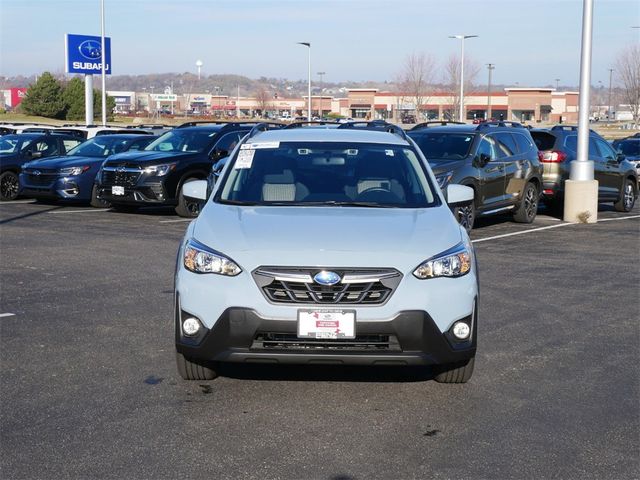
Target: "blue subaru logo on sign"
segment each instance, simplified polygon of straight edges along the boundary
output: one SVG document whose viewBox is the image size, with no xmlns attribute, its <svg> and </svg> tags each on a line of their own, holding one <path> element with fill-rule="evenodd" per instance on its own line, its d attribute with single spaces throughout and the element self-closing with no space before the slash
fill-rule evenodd
<svg viewBox="0 0 640 480">
<path fill-rule="evenodd" d="M 101 56 L 101 44 L 93 40 L 86 40 L 80 44 L 78 48 L 81 55 L 85 58 L 91 60 L 99 59 Z"/>
<path fill-rule="evenodd" d="M 340 275 L 334 272 L 330 271 L 325 271 L 323 270 L 316 274 L 313 278 L 315 282 L 321 285 L 325 285 L 329 286 L 337 284 L 341 279 Z"/>
</svg>

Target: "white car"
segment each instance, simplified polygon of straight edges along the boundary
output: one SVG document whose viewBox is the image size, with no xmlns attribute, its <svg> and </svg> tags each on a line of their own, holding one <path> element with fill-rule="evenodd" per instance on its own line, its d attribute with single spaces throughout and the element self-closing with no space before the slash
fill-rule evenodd
<svg viewBox="0 0 640 480">
<path fill-rule="evenodd" d="M 183 188 L 183 195 L 206 202 L 199 216 L 189 226 L 179 248 L 175 280 L 175 333 L 178 369 L 184 379 L 199 380 L 215 378 L 217 362 L 389 366 L 431 366 L 438 382 L 464 383 L 473 375 L 478 317 L 478 281 L 474 251 L 467 234 L 453 216 L 450 206 L 472 201 L 474 192 L 468 187 L 451 184 L 443 194 L 418 146 L 399 128 L 389 125 L 389 131 L 381 131 L 379 122 L 373 131 L 347 124 L 334 129 L 281 129 L 264 131 L 266 127 L 255 127 L 233 151 L 207 201 L 207 181 L 188 182 Z"/>
</svg>

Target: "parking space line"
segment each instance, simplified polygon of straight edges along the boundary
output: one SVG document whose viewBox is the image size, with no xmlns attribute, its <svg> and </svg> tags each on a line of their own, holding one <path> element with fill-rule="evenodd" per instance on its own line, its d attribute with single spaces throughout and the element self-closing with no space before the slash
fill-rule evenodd
<svg viewBox="0 0 640 480">
<path fill-rule="evenodd" d="M 24 200 L 1 201 L 0 205 L 11 204 L 33 204 L 37 203 L 35 200 L 31 199 L 26 199 Z"/>
<path fill-rule="evenodd" d="M 503 238 L 518 235 L 545 230 L 567 226 L 577 225 L 573 223 L 563 223 L 561 224 L 552 225 L 538 228 L 528 229 L 523 231 L 515 232 L 484 238 L 473 240 L 472 239 L 472 243 L 476 243 Z"/>
<path fill-rule="evenodd" d="M 619 220 L 632 219 L 636 218 L 640 218 L 640 215 L 635 215 L 631 216 L 621 217 L 614 218 L 610 218 L 598 220 L 598 222 L 612 221 Z"/>
<path fill-rule="evenodd" d="M 185 222 L 189 222 L 193 220 L 194 219 L 178 219 L 176 220 L 162 220 L 158 222 L 161 223 L 170 223 Z"/>
<path fill-rule="evenodd" d="M 103 209 L 96 209 L 74 210 L 66 210 L 60 211 L 50 212 L 48 213 L 55 214 L 60 214 L 81 213 L 88 213 L 103 212 L 111 210 L 110 208 L 107 208 Z"/>
<path fill-rule="evenodd" d="M 551 229 L 567 226 L 578 225 L 580 223 L 570 223 L 566 222 L 568 223 L 564 223 L 553 225 L 537 228 L 529 229 L 522 231 L 509 233 L 495 236 L 472 240 L 472 243 L 477 243 L 503 238 L 535 232 Z M 613 221 L 640 218 L 640 215 L 633 215 L 635 216 L 618 217 L 614 218 L 610 218 L 598 220 L 598 222 Z"/>
<path fill-rule="evenodd" d="M 0 313 L 0 318 L 14 316 L 16 315 L 13 313 L 2 313 L 1 315 Z"/>
</svg>

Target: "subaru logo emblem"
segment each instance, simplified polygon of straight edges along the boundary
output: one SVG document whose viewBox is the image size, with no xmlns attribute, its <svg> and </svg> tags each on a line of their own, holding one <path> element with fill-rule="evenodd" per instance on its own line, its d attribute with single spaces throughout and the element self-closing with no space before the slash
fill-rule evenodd
<svg viewBox="0 0 640 480">
<path fill-rule="evenodd" d="M 94 40 L 86 40 L 80 44 L 78 48 L 80 54 L 86 59 L 93 60 L 101 58 L 101 43 Z"/>
<path fill-rule="evenodd" d="M 34 170 L 33 173 L 33 175 L 37 176 L 41 175 L 41 172 L 38 170 Z"/>
<path fill-rule="evenodd" d="M 341 278 L 337 273 L 331 271 L 327 271 L 323 270 L 316 274 L 313 279 L 317 284 L 329 286 L 334 285 L 340 282 Z"/>
<path fill-rule="evenodd" d="M 126 168 L 125 166 L 120 166 L 116 168 L 116 171 L 120 173 L 121 173 L 125 172 Z"/>
</svg>

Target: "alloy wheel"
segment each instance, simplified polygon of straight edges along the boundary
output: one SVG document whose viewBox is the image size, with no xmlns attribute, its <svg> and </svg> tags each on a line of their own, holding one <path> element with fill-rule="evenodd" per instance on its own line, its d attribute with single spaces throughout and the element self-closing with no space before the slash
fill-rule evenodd
<svg viewBox="0 0 640 480">
<path fill-rule="evenodd" d="M 2 198 L 8 200 L 12 200 L 17 197 L 18 191 L 19 186 L 17 177 L 13 174 L 4 175 L 0 184 L 0 193 L 2 194 Z"/>
<path fill-rule="evenodd" d="M 635 200 L 634 189 L 632 184 L 627 182 L 624 192 L 624 205 L 626 210 L 631 210 L 633 207 Z"/>
</svg>

